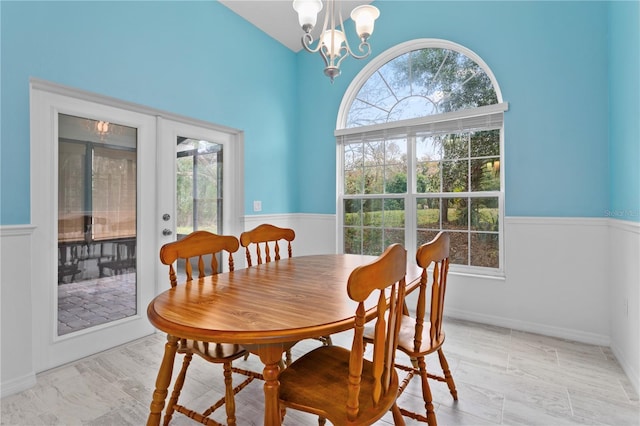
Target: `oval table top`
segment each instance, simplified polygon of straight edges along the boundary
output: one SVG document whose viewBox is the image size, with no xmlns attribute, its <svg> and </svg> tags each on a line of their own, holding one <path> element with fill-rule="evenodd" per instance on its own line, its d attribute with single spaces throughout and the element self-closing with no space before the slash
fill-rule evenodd
<svg viewBox="0 0 640 426">
<path fill-rule="evenodd" d="M 307 338 L 336 333 L 352 328 L 357 304 L 348 297 L 346 287 L 350 273 L 357 267 L 375 260 L 376 256 L 335 254 L 293 257 L 190 281 L 170 289 L 160 294 L 149 304 L 147 312 L 150 322 L 159 329 L 169 334 L 183 338 L 221 343 L 258 344 L 280 343 L 297 341 Z M 416 286 L 422 271 L 413 261 L 408 261 L 406 280 L 408 293 Z M 373 313 L 376 301 L 374 297 L 369 304 Z"/>
</svg>

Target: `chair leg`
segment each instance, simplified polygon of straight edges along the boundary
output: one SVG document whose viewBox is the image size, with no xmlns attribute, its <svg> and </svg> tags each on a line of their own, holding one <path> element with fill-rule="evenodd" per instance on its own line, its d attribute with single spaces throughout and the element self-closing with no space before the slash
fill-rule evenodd
<svg viewBox="0 0 640 426">
<path fill-rule="evenodd" d="M 224 371 L 225 395 L 225 406 L 227 417 L 227 422 L 228 426 L 236 426 L 235 409 L 235 402 L 233 385 L 232 380 L 232 366 L 230 362 L 226 362 L 223 366 Z"/>
<path fill-rule="evenodd" d="M 398 403 L 394 403 L 391 410 L 393 415 L 394 425 L 397 426 L 405 426 L 405 423 L 404 418 L 397 404 Z"/>
<path fill-rule="evenodd" d="M 174 408 L 178 401 L 180 393 L 185 381 L 186 373 L 192 359 L 193 355 L 192 353 L 186 353 L 183 360 L 183 364 L 180 372 L 177 377 L 172 394 L 167 406 L 163 423 L 166 426 L 169 424 L 173 415 L 175 408 Z"/>
<path fill-rule="evenodd" d="M 446 383 L 447 383 L 448 387 L 453 398 L 456 402 L 458 400 L 456 387 L 452 376 L 449 367 L 448 363 L 441 348 L 438 349 L 438 353 L 440 364 L 444 374 Z"/>
<path fill-rule="evenodd" d="M 437 422 L 434 410 L 432 399 L 432 395 L 428 381 L 428 377 L 426 369 L 426 365 L 424 356 L 417 358 L 420 374 L 422 387 L 423 399 L 425 403 L 425 407 L 427 412 L 427 421 L 429 426 L 437 426 Z"/>
</svg>

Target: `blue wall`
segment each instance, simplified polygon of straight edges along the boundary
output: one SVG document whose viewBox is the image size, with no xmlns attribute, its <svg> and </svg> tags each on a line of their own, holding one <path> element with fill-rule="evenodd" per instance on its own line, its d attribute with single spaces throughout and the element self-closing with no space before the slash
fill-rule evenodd
<svg viewBox="0 0 640 426">
<path fill-rule="evenodd" d="M 610 38 L 609 44 L 610 54 L 610 147 L 610 208 L 608 215 L 615 218 L 640 222 L 640 31 L 639 27 L 640 17 L 640 7 L 638 2 L 612 2 L 609 16 Z"/>
<path fill-rule="evenodd" d="M 4 225 L 29 223 L 29 127 L 28 82 L 31 76 L 240 129 L 245 132 L 245 213 L 252 213 L 251 200 L 263 200 L 263 213 L 335 213 L 335 169 L 336 147 L 333 135 L 339 104 L 350 81 L 368 61 L 345 60 L 342 74 L 332 86 L 322 72 L 321 58 L 307 53 L 294 54 L 216 2 L 0 2 L 0 6 L 2 45 L 1 83 L 2 97 L 0 157 L 0 223 Z M 614 209 L 638 209 L 638 152 L 638 101 L 624 95 L 629 88 L 638 88 L 638 22 L 629 12 L 637 12 L 637 2 L 496 2 L 376 1 L 382 13 L 371 41 L 375 55 L 399 43 L 416 38 L 442 38 L 464 45 L 482 57 L 495 74 L 510 109 L 505 114 L 506 214 L 512 216 L 604 217 Z M 618 43 L 608 43 L 609 31 Z M 609 91 L 613 102 L 610 116 Z M 636 56 L 627 54 L 635 48 Z"/>
<path fill-rule="evenodd" d="M 294 145 L 295 128 L 291 125 L 295 120 L 295 54 L 217 2 L 208 1 L 74 2 L 15 2 L 1 1 L 2 103 L 1 158 L 1 223 L 6 225 L 30 223 L 29 177 L 29 78 L 34 77 L 243 130 L 245 134 L 246 211 L 251 211 L 251 200 L 263 200 L 263 213 L 295 211 L 297 205 L 294 152 L 288 148 Z"/>
</svg>

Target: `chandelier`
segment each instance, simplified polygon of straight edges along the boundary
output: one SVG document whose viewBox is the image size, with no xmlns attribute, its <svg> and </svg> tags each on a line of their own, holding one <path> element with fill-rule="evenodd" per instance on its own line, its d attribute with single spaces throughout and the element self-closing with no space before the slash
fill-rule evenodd
<svg viewBox="0 0 640 426">
<path fill-rule="evenodd" d="M 343 20 L 339 4 L 336 17 L 336 0 L 327 0 L 328 6 L 324 19 L 323 28 L 315 47 L 311 47 L 314 41 L 311 32 L 317 22 L 317 14 L 323 9 L 322 0 L 293 0 L 293 8 L 298 14 L 299 23 L 305 33 L 302 37 L 302 44 L 305 50 L 311 53 L 320 53 L 325 64 L 324 74 L 333 82 L 335 77 L 340 75 L 340 65 L 344 58 L 350 56 L 356 59 L 364 59 L 370 55 L 371 51 L 368 39 L 373 32 L 375 19 L 379 18 L 380 12 L 376 7 L 369 5 L 362 5 L 353 9 L 350 16 L 355 23 L 357 35 L 360 39 L 359 50 L 361 54 L 357 54 L 352 51 L 345 35 Z M 339 29 L 336 25 L 336 20 L 338 21 Z"/>
</svg>

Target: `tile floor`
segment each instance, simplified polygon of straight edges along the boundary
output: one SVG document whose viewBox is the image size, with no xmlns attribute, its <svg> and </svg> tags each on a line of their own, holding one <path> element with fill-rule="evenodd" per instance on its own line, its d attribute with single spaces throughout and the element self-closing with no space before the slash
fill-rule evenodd
<svg viewBox="0 0 640 426">
<path fill-rule="evenodd" d="M 640 404 L 638 396 L 608 348 L 574 342 L 497 327 L 483 325 L 447 318 L 444 326 L 448 336 L 444 348 L 458 389 L 459 401 L 453 402 L 445 384 L 436 382 L 431 385 L 439 425 L 614 425 L 640 425 Z M 40 374 L 36 386 L 21 393 L 1 399 L 0 425 L 119 425 L 141 425 L 145 423 L 165 340 L 162 332 Z M 219 396 L 222 388 L 221 369 L 195 358 L 183 392 L 184 401 L 200 407 Z M 262 425 L 262 382 L 254 381 L 236 397 L 238 425 Z M 415 379 L 399 400 L 400 406 L 422 409 L 419 382 Z M 291 426 L 316 425 L 316 417 L 289 410 L 283 424 Z M 297 356 L 318 344 L 316 340 L 305 340 L 293 347 L 293 357 Z M 261 364 L 255 355 L 246 360 L 238 360 L 238 366 L 260 370 Z M 350 334 L 346 333 L 333 337 L 335 344 L 350 345 Z M 193 422 L 178 414 L 171 424 L 186 425 Z M 428 358 L 428 367 L 438 368 L 437 358 Z M 392 423 L 389 415 L 377 424 L 386 425 Z M 408 419 L 407 425 L 419 424 Z M 175 374 L 180 360 L 177 356 Z M 217 412 L 213 418 L 221 419 Z"/>
</svg>

